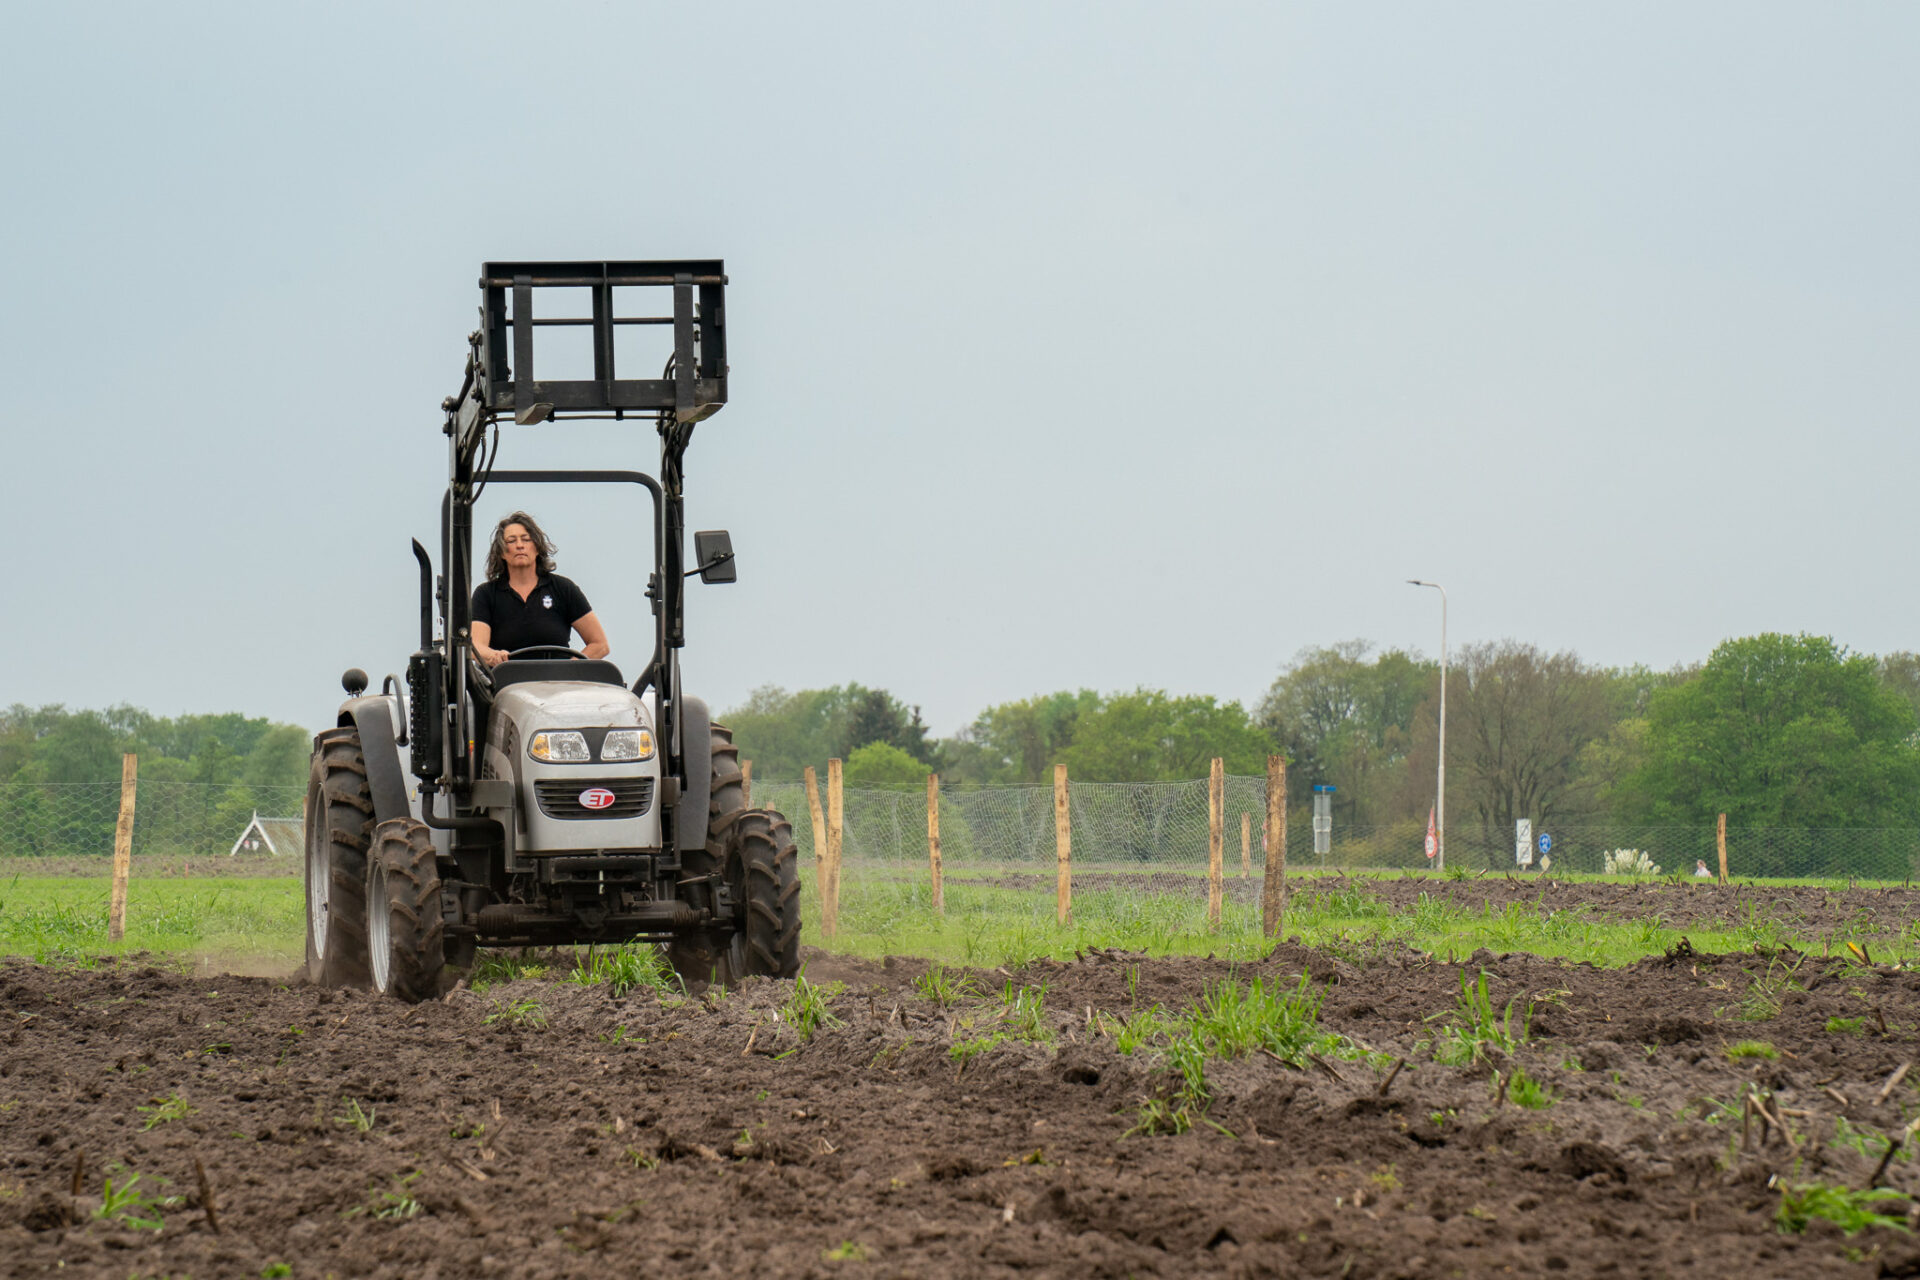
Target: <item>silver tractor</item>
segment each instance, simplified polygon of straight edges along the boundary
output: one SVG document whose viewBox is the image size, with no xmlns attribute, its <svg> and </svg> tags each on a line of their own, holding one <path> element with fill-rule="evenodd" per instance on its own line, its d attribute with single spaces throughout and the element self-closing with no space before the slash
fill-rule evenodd
<svg viewBox="0 0 1920 1280">
<path fill-rule="evenodd" d="M 684 570 L 682 464 L 694 427 L 726 403 L 724 264 L 705 261 L 490 263 L 482 267 L 482 328 L 471 336 L 461 391 L 443 403 L 451 473 L 440 511 L 440 575 L 419 541 L 420 649 L 373 694 L 363 670 L 347 670 L 337 725 L 316 736 L 306 809 L 307 976 L 326 985 L 363 985 L 410 1002 L 436 995 L 472 965 L 477 947 L 655 942 L 685 980 L 732 983 L 751 975 L 790 977 L 799 969 L 799 883 L 790 825 L 779 812 L 748 808 L 736 748 L 702 701 L 682 691 L 678 655 L 684 643 L 683 580 L 736 581 L 730 538 L 724 531 L 694 533 L 695 569 Z M 491 670 L 475 659 L 471 634 L 472 504 L 488 484 L 608 483 L 639 486 L 651 499 L 652 559 L 645 588 L 655 624 L 650 658 L 630 686 L 616 665 L 563 648 L 522 649 Z M 511 471 L 494 469 L 500 432 L 573 418 L 652 422 L 661 440 L 658 477 L 635 471 Z M 591 326 L 595 379 L 544 382 L 535 375 L 535 331 L 551 324 Z M 672 325 L 673 354 L 661 378 L 620 378 L 614 367 L 616 325 Z M 591 293 L 592 319 L 534 315 L 538 291 L 561 288 Z M 616 316 L 614 299 L 671 296 L 670 316 Z"/>
</svg>

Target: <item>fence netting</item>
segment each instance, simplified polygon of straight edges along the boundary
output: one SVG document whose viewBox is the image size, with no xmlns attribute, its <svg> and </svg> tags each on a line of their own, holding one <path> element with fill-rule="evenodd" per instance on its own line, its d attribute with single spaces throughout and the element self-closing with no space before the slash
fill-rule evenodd
<svg viewBox="0 0 1920 1280">
<path fill-rule="evenodd" d="M 301 822 L 305 787 L 231 785 L 155 780 L 136 783 L 133 840 L 135 855 L 190 859 L 229 855 L 257 816 L 264 820 L 269 839 L 248 841 L 241 853 L 300 859 L 299 846 L 280 848 Z M 121 801 L 120 781 L 58 784 L 12 782 L 0 784 L 0 858 L 111 857 Z"/>
<path fill-rule="evenodd" d="M 135 857 L 197 858 L 244 856 L 299 858 L 288 837 L 298 831 L 305 788 L 151 780 L 137 785 L 133 840 Z M 1069 788 L 1072 854 L 1075 867 L 1205 872 L 1209 859 L 1208 782 L 1202 780 L 1156 783 L 1072 783 Z M 1057 856 L 1052 786 L 943 786 L 939 795 L 942 862 L 947 868 L 1051 873 Z M 1843 828 L 1823 829 L 1745 827 L 1727 831 L 1729 871 L 1737 877 L 1819 877 L 1906 880 L 1920 868 L 1920 830 Z M 116 780 L 80 784 L 0 783 L 0 858 L 111 857 L 121 788 Z M 1666 875 L 1691 875 L 1701 863 L 1718 871 L 1714 827 L 1596 824 L 1561 827 L 1536 822 L 1535 834 L 1549 836 L 1552 870 L 1595 874 L 1628 863 Z M 849 865 L 925 866 L 929 855 L 925 789 L 846 788 L 842 859 Z M 1375 827 L 1334 825 L 1328 852 L 1316 855 L 1309 817 L 1302 813 L 1288 822 L 1288 865 L 1308 869 L 1386 870 L 1425 867 L 1423 821 Z M 1265 864 L 1265 778 L 1228 776 L 1222 817 L 1224 869 L 1229 876 L 1241 873 L 1244 830 L 1246 864 L 1257 877 Z M 1446 862 L 1453 869 L 1515 871 L 1514 835 L 1457 822 L 1445 833 Z M 791 820 L 801 857 L 810 863 L 817 853 L 806 793 L 800 782 L 754 778 L 752 803 L 781 811 Z M 257 817 L 268 840 L 241 840 Z"/>
</svg>

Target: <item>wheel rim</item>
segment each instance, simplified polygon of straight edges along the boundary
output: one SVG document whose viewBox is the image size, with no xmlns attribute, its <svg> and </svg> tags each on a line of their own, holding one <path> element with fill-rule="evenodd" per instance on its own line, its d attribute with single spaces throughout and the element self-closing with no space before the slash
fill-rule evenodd
<svg viewBox="0 0 1920 1280">
<path fill-rule="evenodd" d="M 391 953 L 384 867 L 376 863 L 370 871 L 367 896 L 368 918 L 368 938 L 372 979 L 375 989 L 384 994 L 389 990 L 391 967 Z"/>
<path fill-rule="evenodd" d="M 330 861 L 330 841 L 323 816 L 316 815 L 307 826 L 307 879 L 308 925 L 315 955 L 324 958 L 330 913 L 331 868 Z"/>
</svg>

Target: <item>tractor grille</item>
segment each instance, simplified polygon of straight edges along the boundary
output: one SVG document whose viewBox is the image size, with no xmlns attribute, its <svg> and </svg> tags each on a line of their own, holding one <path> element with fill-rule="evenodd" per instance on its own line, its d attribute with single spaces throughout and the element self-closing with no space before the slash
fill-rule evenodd
<svg viewBox="0 0 1920 1280">
<path fill-rule="evenodd" d="M 644 814 L 652 802 L 655 780 L 650 777 L 609 779 L 540 779 L 535 781 L 536 796 L 542 813 L 554 819 L 602 819 L 631 818 Z M 593 788 L 603 788 L 612 792 L 615 798 L 612 804 L 604 808 L 589 809 L 580 802 L 580 795 Z"/>
</svg>

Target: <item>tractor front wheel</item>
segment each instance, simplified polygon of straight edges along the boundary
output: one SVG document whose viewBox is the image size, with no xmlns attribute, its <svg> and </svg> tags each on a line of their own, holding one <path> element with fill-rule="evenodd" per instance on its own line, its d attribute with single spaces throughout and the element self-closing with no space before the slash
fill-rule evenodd
<svg viewBox="0 0 1920 1280">
<path fill-rule="evenodd" d="M 429 827 L 411 818 L 395 818 L 378 825 L 367 867 L 367 936 L 372 984 L 379 993 L 413 1003 L 438 995 L 446 951 L 441 899 L 442 886 Z"/>
<path fill-rule="evenodd" d="M 316 737 L 307 793 L 305 836 L 305 893 L 307 910 L 306 971 L 310 982 L 330 987 L 365 986 L 369 976 L 364 893 L 369 840 L 373 825 L 374 807 L 359 735 L 352 726 L 326 730 Z"/>
</svg>

